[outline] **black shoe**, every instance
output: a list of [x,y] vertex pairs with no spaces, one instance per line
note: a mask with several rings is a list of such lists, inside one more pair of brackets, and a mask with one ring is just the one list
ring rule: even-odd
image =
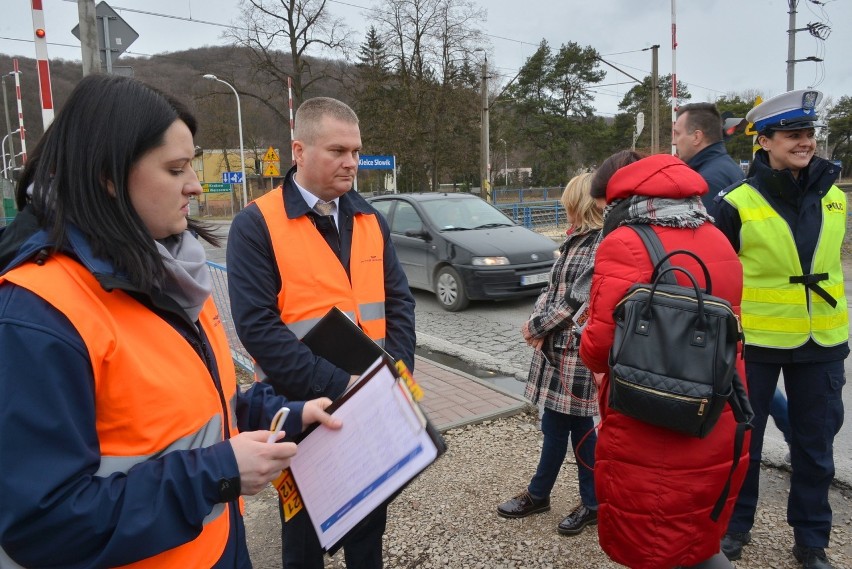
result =
[[550,498],[534,499],[527,490],[511,499],[501,504],[497,507],[497,511],[500,516],[507,518],[523,518],[533,514],[550,511]]
[[732,561],[739,560],[742,554],[742,550],[743,546],[751,541],[751,537],[750,532],[727,532],[721,541],[721,550],[728,560]]
[[828,562],[824,549],[800,546],[797,543],[792,550],[793,555],[797,561],[801,563],[803,569],[833,569],[832,565]]
[[597,525],[597,510],[590,510],[581,503],[564,519],[558,525],[557,529],[560,534],[565,535],[577,535],[588,525]]

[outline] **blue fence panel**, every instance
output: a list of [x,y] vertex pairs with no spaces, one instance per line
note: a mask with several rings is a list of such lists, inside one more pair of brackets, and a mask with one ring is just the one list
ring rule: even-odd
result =
[[213,282],[213,290],[212,294],[231,349],[232,357],[236,365],[250,373],[253,373],[253,361],[239,340],[231,314],[227,278],[227,268],[222,265],[208,261],[207,263]]
[[567,220],[561,202],[552,200],[548,202],[543,201],[522,203],[502,204],[498,203],[494,205],[515,222],[535,231],[552,231],[564,229],[563,225]]

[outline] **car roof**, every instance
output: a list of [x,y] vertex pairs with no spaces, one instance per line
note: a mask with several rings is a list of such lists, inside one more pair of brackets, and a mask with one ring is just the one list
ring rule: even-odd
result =
[[389,194],[378,196],[372,196],[366,199],[370,201],[378,199],[392,198],[408,198],[418,202],[423,201],[443,200],[452,199],[482,199],[477,196],[465,193],[427,192],[417,192],[415,193]]

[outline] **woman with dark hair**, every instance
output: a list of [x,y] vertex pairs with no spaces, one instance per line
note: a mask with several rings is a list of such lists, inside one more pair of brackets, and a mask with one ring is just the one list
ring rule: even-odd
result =
[[[614,309],[633,283],[650,282],[653,266],[644,243],[630,225],[650,225],[666,251],[681,249],[693,251],[704,261],[710,273],[713,294],[727,300],[738,310],[742,285],[742,266],[724,236],[713,225],[699,197],[708,191],[705,180],[675,156],[657,155],[642,159],[635,152],[623,151],[608,158],[598,169],[591,190],[595,198],[605,201],[603,238],[596,255],[590,299],[589,319],[581,337],[580,356],[591,371],[604,374],[598,387],[601,415],[595,462],[595,485],[598,501],[599,540],[602,548],[614,561],[636,569],[669,569],[676,567],[724,568],[732,565],[720,552],[719,543],[747,468],[748,452],[742,452],[730,481],[731,486],[720,517],[715,522],[710,516],[731,474],[736,422],[728,406],[709,435],[700,439],[636,420],[609,408],[610,383],[608,357],[615,334]],[[701,287],[707,286],[698,263],[690,256],[678,255],[669,261],[695,275]],[[686,276],[676,273],[679,284],[691,286]],[[738,360],[738,370],[742,377],[742,361]]]
[[841,251],[847,224],[847,195],[835,185],[841,169],[816,155],[817,108],[823,93],[811,89],[791,91],[772,97],[749,111],[747,119],[754,124],[760,146],[747,179],[716,198],[716,223],[738,253],[744,270],[743,319],[746,346],[744,354],[751,402],[755,415],[749,471],[721,546],[728,558],[737,560],[750,540],[759,495],[759,475],[764,433],[779,377],[782,373],[788,401],[789,439],[792,473],[786,519],[795,536],[791,554],[805,569],[831,569],[825,550],[832,534],[832,513],[828,493],[835,473],[833,441],[844,421],[843,387],[846,382],[843,364],[849,353],[849,325]]
[[182,104],[133,79],[95,74],[81,80],[31,155],[16,193],[21,212],[3,242],[6,253],[14,256],[0,274],[0,500],[0,567],[250,567],[241,514],[241,494],[255,494],[275,478],[296,451],[293,443],[271,444],[270,431],[239,432],[266,426],[282,404],[292,409],[284,430],[295,435],[310,421],[339,426],[324,410],[329,399],[289,404],[261,383],[240,394],[227,341],[213,301],[204,251],[195,234],[214,240],[209,230],[187,219],[189,199],[202,191],[193,167],[195,120]]

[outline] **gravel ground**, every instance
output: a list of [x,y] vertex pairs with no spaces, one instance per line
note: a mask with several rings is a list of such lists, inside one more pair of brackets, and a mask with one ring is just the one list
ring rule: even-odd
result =
[[[385,542],[385,565],[389,568],[457,568],[461,569],[540,568],[616,568],[598,546],[595,528],[588,528],[578,537],[563,537],[556,532],[556,526],[578,501],[576,467],[566,462],[551,498],[552,511],[520,520],[507,520],[497,516],[495,509],[498,504],[526,487],[537,463],[541,439],[534,414],[522,414],[514,417],[458,428],[445,433],[449,450],[391,504]],[[765,468],[762,474],[761,502],[751,544],[744,549],[743,558],[735,564],[738,569],[792,569],[798,566],[789,552],[792,542],[792,531],[785,521],[786,502],[789,474],[783,470]],[[250,550],[256,569],[280,568],[280,533],[276,498],[270,489],[247,501],[246,523]],[[835,513],[831,547],[826,552],[836,568],[852,569],[852,492],[833,488],[830,499]],[[327,560],[326,567],[340,569],[345,568],[342,552]]]

